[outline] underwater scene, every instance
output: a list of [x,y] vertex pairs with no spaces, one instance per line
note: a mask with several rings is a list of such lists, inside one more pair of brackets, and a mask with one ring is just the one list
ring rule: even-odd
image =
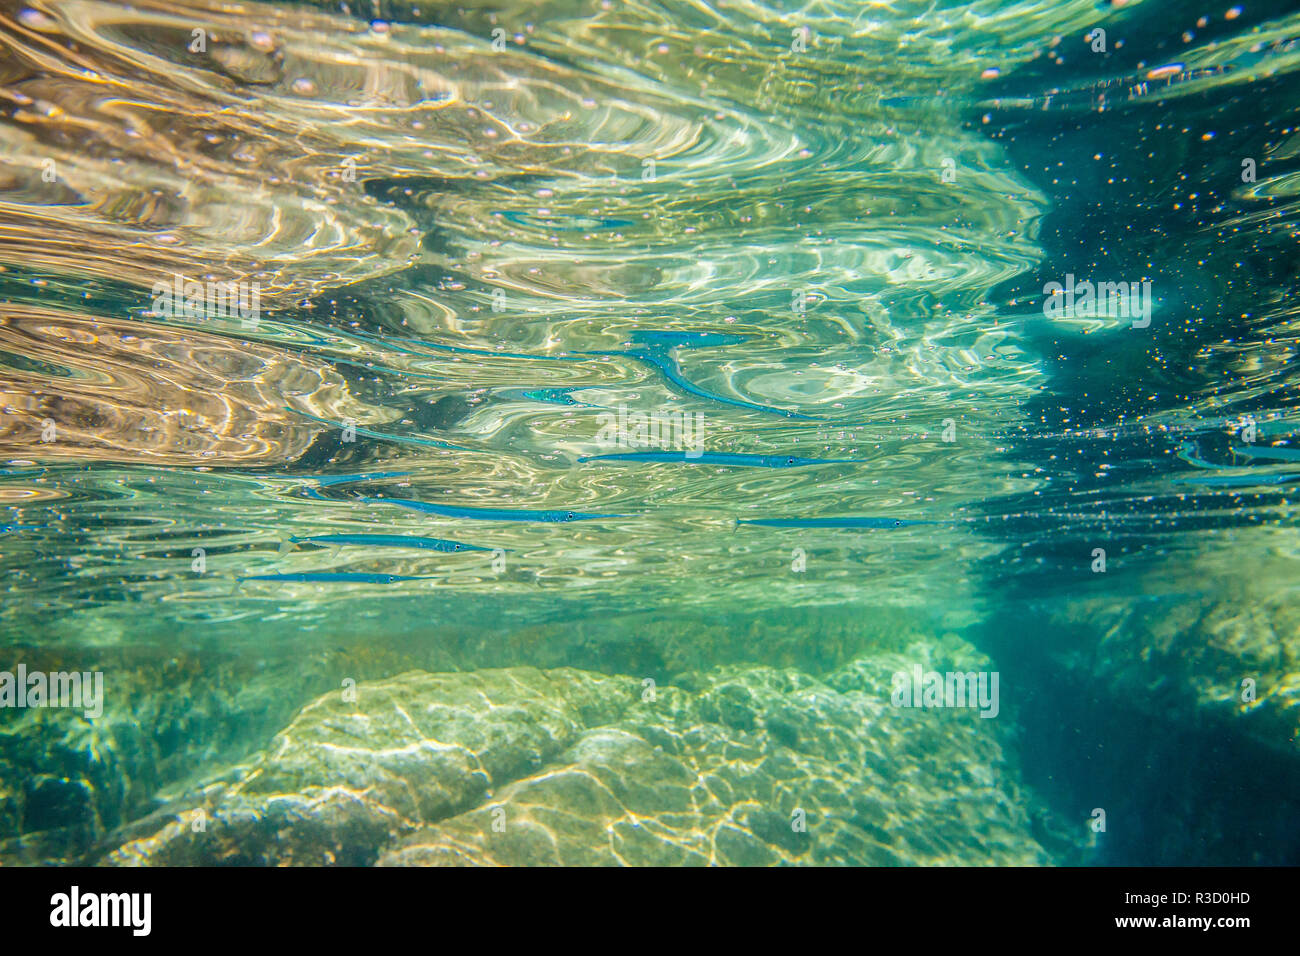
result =
[[1287,865],[1300,856],[1300,2],[1122,0],[347,0],[0,0],[0,866],[718,865],[1015,866]]

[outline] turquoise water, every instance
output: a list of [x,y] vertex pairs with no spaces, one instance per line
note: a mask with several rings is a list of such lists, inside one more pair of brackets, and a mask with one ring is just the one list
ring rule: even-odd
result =
[[[0,181],[0,863],[1093,865],[1297,862],[1300,688],[1294,489],[1300,481],[1295,294],[1300,180],[1300,11],[1288,3],[939,2],[780,4],[538,0],[529,4],[110,2],[0,3],[4,108]],[[79,674],[98,701],[28,698],[29,676]],[[970,676],[971,699],[922,694],[928,674]]]

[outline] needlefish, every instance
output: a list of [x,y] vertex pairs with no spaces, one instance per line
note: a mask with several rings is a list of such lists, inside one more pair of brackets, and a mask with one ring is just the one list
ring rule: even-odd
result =
[[250,581],[297,583],[349,583],[388,584],[400,581],[433,580],[432,576],[411,576],[391,574],[360,572],[300,572],[290,573],[245,576],[237,578],[238,583]]
[[578,457],[578,463],[606,461],[649,462],[681,462],[698,464],[746,467],[785,468],[837,463],[859,463],[863,461],[858,459],[827,459],[807,458],[783,455],[763,455],[688,451],[656,451],[617,453]]
[[410,476],[412,472],[372,472],[365,473],[325,476],[312,476],[322,488],[338,484],[389,479]]
[[428,537],[361,533],[341,533],[295,537],[290,537],[289,542],[293,544],[307,543],[331,546],[336,545],[354,545],[432,550],[448,553],[466,551],[490,551],[494,549],[445,539]]
[[258,479],[276,479],[309,480],[317,482],[320,487],[328,487],[340,484],[392,479],[411,476],[412,472],[369,472],[361,473],[330,475],[260,474],[251,474],[246,477]]
[[1247,458],[1286,461],[1300,461],[1300,448],[1294,448],[1283,446],[1263,446],[1259,447],[1243,446],[1237,446],[1230,449],[1233,453],[1241,455]]
[[361,501],[374,504],[390,504],[416,511],[446,517],[482,520],[559,523],[607,518],[633,517],[625,514],[590,513],[556,510],[537,510],[521,509],[515,510],[480,508],[434,504],[406,499],[361,497]]
[[810,518],[737,519],[737,524],[782,528],[892,529],[907,526],[939,524],[943,522],[932,521],[870,517],[845,516],[847,517]]
[[324,425],[328,425],[343,431],[350,429],[353,433],[380,440],[462,451],[471,451],[471,449],[440,440],[414,436],[395,435],[376,431],[353,424],[336,422],[285,406],[284,410]]
[[790,411],[728,397],[706,389],[686,379],[672,350],[679,348],[697,348],[738,344],[747,341],[749,337],[732,334],[701,332],[675,332],[664,330],[639,330],[631,335],[633,343],[642,347],[619,351],[598,351],[579,353],[585,355],[615,356],[631,358],[655,368],[671,384],[692,395],[725,405],[780,416],[791,420],[814,421],[821,420]]
[[[1182,476],[1172,479],[1173,484],[1190,484],[1211,487],[1249,487],[1259,485],[1275,485],[1300,480],[1300,473],[1268,473],[1252,474],[1239,474]],[[1230,466],[1215,464],[1200,457],[1199,447],[1194,441],[1186,440],[1178,445],[1177,457],[1199,469],[1219,471],[1232,471]],[[1230,451],[1248,458],[1282,460],[1296,460],[1300,455],[1297,450],[1283,447],[1268,447],[1257,449],[1245,447],[1234,447]]]

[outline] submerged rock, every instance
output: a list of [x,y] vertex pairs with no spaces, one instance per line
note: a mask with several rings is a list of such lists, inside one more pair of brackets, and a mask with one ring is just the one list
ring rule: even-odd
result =
[[890,706],[889,674],[906,665],[901,655],[852,662],[821,680],[794,669],[733,665],[681,675],[674,686],[656,688],[639,678],[526,667],[458,673],[412,672],[355,687],[356,695],[330,694],[308,705],[262,754],[226,773],[224,781],[175,801],[174,814],[146,836],[131,834],[105,861],[119,866],[228,863],[429,865],[634,864],[1044,864],[1050,857],[1031,835],[1031,815],[1000,743],[1007,723],[980,718],[974,709],[912,710]]
[[[1098,695],[1113,697],[1132,709],[1185,728],[1212,728],[1215,734],[1238,734],[1274,752],[1294,758],[1300,750],[1300,607],[1293,598],[1296,539],[1294,529],[1256,529],[1238,532],[1231,546],[1205,546],[1199,555],[1180,554],[1142,569],[1142,598],[1117,604],[1109,594],[1087,595],[1043,605],[1012,624],[995,620],[993,627],[1017,636],[1003,639],[997,653],[1029,659],[1096,687]],[[1248,547],[1256,558],[1242,566],[1236,555]]]
[[295,655],[292,665],[265,666],[237,656],[180,651],[163,655],[148,646],[58,647],[51,639],[49,647],[26,646],[9,652],[32,670],[57,671],[77,666],[104,673],[103,714],[92,719],[71,708],[0,708],[0,865],[78,863],[94,857],[96,847],[121,845],[125,827],[145,834],[172,817],[156,796],[163,788],[185,787],[260,750],[311,699],[346,676],[377,677],[412,664],[407,657],[378,650],[364,657],[352,651]]

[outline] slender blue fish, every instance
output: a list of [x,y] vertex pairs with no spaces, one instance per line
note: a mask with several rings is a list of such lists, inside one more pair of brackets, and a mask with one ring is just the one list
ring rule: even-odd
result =
[[783,468],[836,463],[857,463],[863,461],[855,459],[826,459],[806,458],[783,455],[762,455],[704,452],[695,453],[687,451],[643,451],[578,457],[580,463],[600,461],[665,462],[681,462],[711,465],[722,465],[744,467]]
[[1300,461],[1300,448],[1269,446],[1258,447],[1240,446],[1231,449],[1236,453],[1248,458],[1255,458],[1286,461]]
[[447,517],[463,518],[481,520],[559,522],[567,522],[605,518],[632,517],[624,514],[585,513],[572,511],[519,509],[515,510],[476,508],[434,504],[406,499],[361,497],[362,502],[378,504],[390,504],[416,511]]
[[250,474],[245,477],[263,479],[279,479],[314,480],[322,487],[346,483],[379,480],[410,476],[411,472],[375,472],[365,473],[330,475],[265,474]]
[[[575,362],[584,360],[576,356],[534,354],[506,352],[446,345],[434,342],[392,335],[386,335],[381,338],[352,332],[353,337],[412,354],[421,354],[420,350],[433,350],[458,354],[475,355],[493,358],[518,358],[533,361],[552,361]],[[392,343],[404,343],[417,346],[417,349],[399,348]]]
[[[439,440],[419,437],[409,437],[378,432],[359,426],[351,426],[355,433],[382,440],[456,450],[467,451],[472,450],[467,448]],[[285,410],[321,424],[328,425],[342,430],[349,426],[342,423],[322,418],[285,406]]]
[[502,216],[513,223],[551,231],[568,232],[588,232],[621,228],[634,225],[634,220],[603,217],[588,217],[579,215],[553,214],[544,217],[516,211],[495,210],[493,214]]
[[1241,475],[1214,475],[1208,476],[1200,475],[1173,479],[1174,484],[1190,484],[1214,487],[1247,487],[1259,485],[1273,485],[1300,480],[1300,474],[1292,473],[1287,473],[1275,474]]
[[373,473],[366,473],[325,476],[316,476],[315,479],[321,487],[325,487],[345,483],[379,480],[410,476],[411,472],[375,472]]
[[890,529],[908,526],[937,524],[941,522],[873,517],[832,517],[825,518],[740,519],[737,523],[741,524],[781,528],[847,528]]
[[[1273,485],[1300,480],[1300,474],[1290,473],[1273,473],[1254,475],[1197,475],[1174,478],[1173,484],[1191,484],[1212,487],[1249,487],[1255,485]],[[1300,450],[1287,448],[1267,447],[1257,449],[1246,447],[1236,447],[1231,450],[1248,458],[1282,460],[1300,460]],[[1213,464],[1201,458],[1198,446],[1195,442],[1188,440],[1179,444],[1177,457],[1198,468],[1218,471],[1231,470],[1233,466]]]
[[584,390],[585,386],[575,386],[562,388],[540,389],[523,391],[518,393],[524,398],[535,401],[551,404],[575,407],[582,407],[597,408],[602,407],[577,401],[570,396],[571,392]]
[[705,389],[686,379],[672,351],[678,347],[691,348],[738,344],[747,340],[746,336],[724,333],[700,332],[682,332],[663,330],[638,330],[631,335],[632,342],[643,347],[622,351],[600,351],[580,354],[628,357],[644,363],[658,370],[668,382],[688,393],[708,400],[736,407],[781,416],[791,420],[818,421],[822,420],[790,411],[731,398]]
[[658,349],[667,349],[679,347],[694,348],[743,344],[750,340],[751,336],[734,333],[724,333],[705,331],[684,331],[643,329],[631,331],[630,339],[635,343]]
[[300,537],[289,537],[292,543],[307,543],[327,545],[357,545],[434,550],[441,552],[478,551],[491,551],[492,549],[445,539],[415,536],[357,533],[352,533],[319,535]]
[[430,580],[434,578],[427,576],[410,576],[391,574],[356,572],[305,572],[301,573],[290,573],[246,576],[237,578],[239,582],[254,581],[309,583],[356,583],[387,584],[399,581]]
[[1198,444],[1191,440],[1184,440],[1178,445],[1177,457],[1196,467],[1206,469],[1221,469],[1228,466],[1214,464],[1200,457],[1200,452]]
[[739,408],[777,415],[791,420],[812,421],[822,420],[795,412],[731,398],[705,389],[685,378],[675,357],[667,351],[659,349],[631,350],[619,353],[602,353],[613,355],[623,355],[640,361],[657,369],[667,381],[688,393],[711,401]]

